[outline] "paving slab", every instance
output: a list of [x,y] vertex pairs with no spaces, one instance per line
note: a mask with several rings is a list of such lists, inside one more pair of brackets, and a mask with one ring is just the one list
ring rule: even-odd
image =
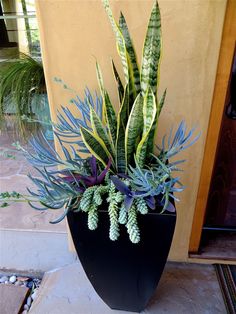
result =
[[20,313],[25,302],[27,296],[29,292],[29,288],[22,286],[17,286],[10,284],[0,284],[0,313],[3,314],[16,314]]
[[[54,225],[50,224],[50,220],[54,220],[62,214],[63,210],[59,210],[37,211],[33,209],[26,203],[15,203],[5,208],[1,208],[0,225],[0,229],[29,230],[61,232],[67,232],[65,220],[58,224]],[[16,191],[25,194],[29,194],[26,188],[28,187],[34,191],[35,187],[27,175],[30,173],[34,176],[38,175],[37,171],[28,163],[22,152],[10,153],[15,156],[15,159],[5,157],[0,155],[0,192],[10,191]],[[11,144],[17,140],[15,137],[14,133],[8,132],[0,132],[0,153],[5,149],[12,149]],[[29,145],[23,144],[26,149],[30,149]]]
[[[209,265],[184,264],[174,263],[168,263],[155,294],[147,308],[142,314],[190,314],[226,314],[226,311],[220,289],[213,266]],[[62,268],[46,273],[40,287],[39,293],[30,310],[30,314],[127,314],[131,314],[131,312],[118,311],[112,310],[106,305],[96,293],[87,278],[79,262]]]
[[[73,263],[76,258],[75,253],[69,252],[66,221],[64,220],[58,224],[52,225],[49,221],[54,220],[61,215],[63,210],[56,210],[38,211],[33,209],[26,203],[16,203],[1,209],[0,220],[0,268],[6,271],[10,269],[26,272],[44,272],[57,267],[61,267]],[[34,186],[27,176],[29,172],[37,177],[37,172],[26,160],[21,151],[14,153],[16,159],[10,159],[0,154],[0,192],[11,191],[16,191],[23,194],[27,193],[26,186],[34,191]],[[12,132],[0,132],[0,153],[7,149],[13,148],[11,144],[20,139]],[[24,148],[30,149],[28,143],[23,143]]]

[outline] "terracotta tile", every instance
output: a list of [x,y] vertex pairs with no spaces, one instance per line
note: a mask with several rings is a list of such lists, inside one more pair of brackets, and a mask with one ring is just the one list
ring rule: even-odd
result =
[[28,293],[29,293],[29,289],[25,287],[21,286],[16,286],[12,284],[0,284],[0,310],[1,314],[18,314],[22,308],[22,306],[23,306]]

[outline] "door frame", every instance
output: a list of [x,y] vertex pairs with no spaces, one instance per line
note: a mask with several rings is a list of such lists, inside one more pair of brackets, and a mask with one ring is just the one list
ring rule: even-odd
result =
[[200,245],[201,235],[205,217],[208,196],[214,165],[218,141],[220,133],[222,118],[223,116],[229,81],[230,80],[233,56],[234,56],[236,35],[236,0],[228,0],[226,6],[226,10],[219,56],[214,90],[210,116],[202,165],[198,191],[190,240],[189,251],[191,253],[197,253]]

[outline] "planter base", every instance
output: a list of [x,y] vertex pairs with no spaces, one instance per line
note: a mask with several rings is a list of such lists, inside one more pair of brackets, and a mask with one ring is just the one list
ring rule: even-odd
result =
[[167,214],[162,215],[153,213],[138,216],[138,220],[141,234],[141,241],[137,245],[130,242],[125,226],[121,226],[120,237],[116,242],[109,239],[109,218],[106,210],[99,213],[99,223],[98,227],[94,232],[87,229],[87,215],[83,213],[76,213],[70,212],[67,217],[72,236],[77,253],[83,267],[91,283],[98,294],[109,307],[113,309],[137,312],[141,311],[146,307],[158,284],[166,262],[175,228],[176,216]]

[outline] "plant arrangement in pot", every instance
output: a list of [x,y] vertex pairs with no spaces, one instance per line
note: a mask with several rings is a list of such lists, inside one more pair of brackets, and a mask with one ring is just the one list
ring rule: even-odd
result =
[[27,122],[40,122],[43,128],[46,124],[47,126],[44,132],[49,133],[51,129],[49,109],[46,91],[46,86],[43,67],[41,60],[32,57],[23,53],[22,52],[18,58],[8,60],[1,63],[0,76],[0,121],[4,121],[7,115],[13,115],[18,130],[22,136],[27,137],[27,131],[31,129],[32,123],[30,124]]
[[71,100],[78,110],[78,115],[72,113],[68,107],[62,107],[62,112],[58,114],[58,122],[54,127],[54,135],[60,145],[63,155],[59,155],[44,137],[34,137],[31,142],[34,152],[25,152],[27,158],[38,171],[41,178],[29,175],[37,188],[27,196],[14,193],[2,193],[1,197],[7,207],[7,202],[27,200],[35,210],[59,209],[64,208],[64,214],[51,223],[57,223],[67,217],[77,253],[89,279],[100,296],[111,308],[132,311],[140,311],[144,309],[155,290],[165,265],[172,240],[176,219],[175,206],[176,194],[184,189],[178,176],[179,166],[185,160],[172,160],[176,155],[193,144],[199,136],[193,137],[194,130],[187,131],[185,123],[181,121],[175,133],[171,129],[168,136],[163,137],[160,148],[155,145],[158,121],[166,96],[166,90],[159,99],[157,92],[159,77],[161,46],[161,27],[159,6],[155,1],[151,14],[144,43],[141,67],[138,65],[134,48],[125,19],[122,12],[118,23],[114,20],[108,0],[102,0],[115,34],[118,50],[124,70],[124,84],[113,62],[112,67],[118,91],[120,105],[117,113],[104,86],[100,66],[96,64],[97,76],[101,95],[92,95],[87,88],[83,100],[78,96]]

